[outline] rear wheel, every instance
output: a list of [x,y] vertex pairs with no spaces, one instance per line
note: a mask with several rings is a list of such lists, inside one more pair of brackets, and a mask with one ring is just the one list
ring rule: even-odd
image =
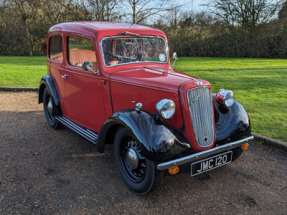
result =
[[123,127],[118,130],[115,138],[114,147],[114,153],[116,164],[121,175],[128,188],[138,195],[144,195],[151,191],[160,182],[160,178],[161,172],[158,172],[154,162],[147,159],[142,155],[141,150],[138,145],[134,137],[127,128]]
[[54,110],[55,106],[55,104],[49,91],[47,87],[46,87],[43,94],[43,103],[45,116],[48,123],[53,129],[58,129],[60,126],[59,122],[57,121],[53,115]]

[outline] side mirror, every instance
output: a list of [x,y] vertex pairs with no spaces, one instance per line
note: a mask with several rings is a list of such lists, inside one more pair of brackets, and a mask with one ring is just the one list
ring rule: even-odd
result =
[[175,51],[172,56],[173,61],[174,61],[171,67],[173,67],[175,63],[178,59],[177,57],[177,53]]
[[92,69],[92,63],[89,61],[84,61],[82,64],[82,66],[83,70],[87,71],[91,71],[95,74],[96,74],[100,75],[99,70],[95,71]]
[[82,64],[82,68],[86,71],[88,71],[92,69],[92,65],[91,62],[88,61],[84,61]]
[[172,56],[172,58],[175,62],[176,61],[178,60],[177,55],[177,53],[175,51]]

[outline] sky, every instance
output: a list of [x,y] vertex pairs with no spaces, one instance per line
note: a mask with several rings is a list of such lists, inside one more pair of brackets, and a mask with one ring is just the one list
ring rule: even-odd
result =
[[[206,7],[202,6],[199,5],[204,4],[208,1],[204,0],[178,0],[177,2],[180,4],[187,4],[186,6],[188,9],[189,10],[193,9],[193,11],[198,12],[203,11],[201,10],[206,10]],[[193,7],[191,6],[193,5]],[[192,3],[193,1],[193,4]]]

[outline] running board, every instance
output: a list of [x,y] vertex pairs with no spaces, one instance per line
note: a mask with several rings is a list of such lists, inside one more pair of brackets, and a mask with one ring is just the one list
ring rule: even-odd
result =
[[56,116],[55,118],[62,124],[69,128],[86,139],[92,143],[96,145],[98,137],[98,135],[92,131],[88,129],[85,129],[81,127],[75,123],[65,117],[61,116]]

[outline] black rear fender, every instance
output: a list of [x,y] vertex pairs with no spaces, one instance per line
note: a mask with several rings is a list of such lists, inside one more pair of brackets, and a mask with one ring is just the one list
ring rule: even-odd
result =
[[53,111],[54,111],[53,115],[55,116],[58,115],[62,115],[61,107],[60,105],[60,101],[56,87],[51,75],[47,75],[43,77],[42,78],[40,82],[39,92],[38,101],[39,105],[41,103],[43,103],[43,94],[46,87],[47,87],[52,98],[54,103],[54,107],[55,107]]

